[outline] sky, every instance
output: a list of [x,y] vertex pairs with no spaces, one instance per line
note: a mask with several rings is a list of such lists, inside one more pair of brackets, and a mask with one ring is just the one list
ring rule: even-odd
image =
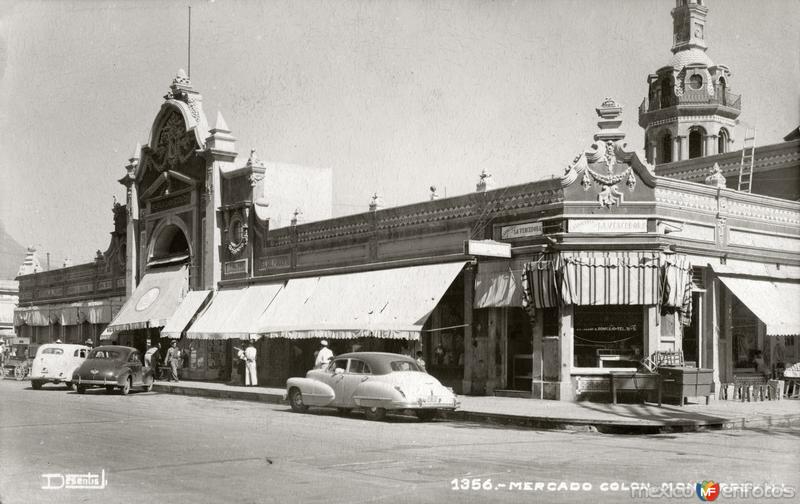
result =
[[[42,2],[0,0],[0,220],[18,243],[37,246],[41,258],[50,253],[53,268],[69,258],[76,264],[89,261],[110,243],[113,197],[124,203],[124,187],[118,183],[138,141],[146,144],[152,124],[178,68],[187,68],[187,6],[192,5],[191,81],[200,94],[211,127],[220,110],[237,140],[240,165],[254,147],[261,159],[332,169],[334,216],[366,211],[372,192],[378,192],[387,207],[427,200],[431,184],[448,197],[473,191],[482,168],[491,173],[499,187],[560,175],[570,161],[591,144],[597,118],[594,109],[608,96],[624,105],[623,128],[630,146],[641,150],[644,135],[637,123],[637,109],[647,91],[646,77],[668,62],[671,57],[673,0],[337,0],[95,1],[67,0]],[[731,92],[742,94],[742,124],[756,126],[760,145],[778,142],[800,122],[800,0],[708,0],[707,40],[711,59],[732,69]],[[735,133],[740,146],[743,125]]]

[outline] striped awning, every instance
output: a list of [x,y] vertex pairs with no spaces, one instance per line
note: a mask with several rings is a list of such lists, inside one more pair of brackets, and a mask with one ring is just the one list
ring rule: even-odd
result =
[[516,261],[479,262],[475,279],[474,309],[486,308],[523,307],[523,292],[522,279],[524,264]]
[[14,326],[20,326],[24,325],[33,326],[50,326],[50,313],[48,307],[43,307],[33,306],[31,307],[19,307],[14,310]]
[[668,259],[660,252],[640,251],[579,251],[545,254],[525,265],[523,277],[523,287],[526,303],[536,308],[548,308],[563,305],[664,305],[679,308],[686,307],[686,285],[691,289],[691,267],[684,256],[670,255]]

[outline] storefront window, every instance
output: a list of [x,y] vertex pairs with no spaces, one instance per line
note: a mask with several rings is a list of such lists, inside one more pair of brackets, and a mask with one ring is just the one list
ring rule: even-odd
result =
[[605,305],[601,306],[576,306],[574,312],[574,367],[603,368],[638,367],[643,355],[644,342],[643,319],[643,307],[639,305],[626,306]]
[[746,371],[755,370],[756,366],[755,359],[756,353],[760,351],[764,353],[764,360],[769,361],[769,352],[763,352],[763,348],[760,347],[758,339],[758,325],[759,321],[745,305],[736,296],[731,296],[732,315],[731,326],[731,330],[733,338],[733,358],[735,363],[734,367],[738,370]]

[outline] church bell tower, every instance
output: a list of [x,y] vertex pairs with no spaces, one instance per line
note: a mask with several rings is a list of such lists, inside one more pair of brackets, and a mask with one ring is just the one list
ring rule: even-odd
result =
[[648,95],[641,105],[639,112],[639,125],[645,129],[645,149],[648,162],[658,165],[682,160],[728,152],[733,142],[733,134],[741,108],[741,97],[729,91],[731,72],[727,66],[713,63],[706,53],[706,19],[708,11],[705,0],[676,0],[676,6],[671,12],[673,20],[673,44],[671,50],[673,55],[669,63],[648,76]]

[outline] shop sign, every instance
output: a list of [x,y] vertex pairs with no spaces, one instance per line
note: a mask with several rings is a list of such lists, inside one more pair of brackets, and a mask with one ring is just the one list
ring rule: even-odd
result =
[[246,258],[241,260],[233,261],[223,263],[226,276],[232,275],[247,274],[247,262]]
[[571,233],[647,233],[647,219],[570,219],[568,222],[568,231]]
[[260,271],[272,269],[289,268],[291,263],[290,255],[281,255],[277,256],[272,256],[260,259],[258,263],[258,270]]
[[511,258],[511,245],[508,243],[497,242],[492,240],[469,240],[465,242],[465,253],[470,255],[507,258]]
[[506,240],[517,239],[526,237],[539,236],[543,235],[543,226],[541,222],[529,222],[527,223],[519,224],[501,227],[501,239]]

